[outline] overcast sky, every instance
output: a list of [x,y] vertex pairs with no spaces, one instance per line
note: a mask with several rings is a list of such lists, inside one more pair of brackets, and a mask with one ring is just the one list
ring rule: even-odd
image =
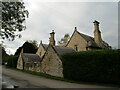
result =
[[[98,20],[100,23],[100,30],[102,35],[102,39],[108,43],[114,48],[117,48],[118,46],[118,3],[116,2],[78,2],[70,0],[71,1],[66,0],[66,2],[56,2],[52,0],[54,2],[43,2],[40,0],[25,0],[25,5],[29,12],[29,18],[25,21],[27,28],[26,30],[21,32],[22,36],[19,40],[17,37],[14,41],[11,41],[5,40],[6,50],[9,53],[14,54],[17,48],[23,45],[23,43],[27,40],[37,40],[39,44],[40,40],[44,41],[43,42],[43,43],[48,44],[49,42],[49,33],[53,30],[55,30],[55,36],[56,44],[67,32],[71,36],[74,30],[74,27],[77,27],[79,32],[86,34],[93,37],[93,30],[94,32],[93,22],[94,20]],[[114,1],[116,0],[112,0],[110,1]],[[106,1],[108,0],[103,0]]]

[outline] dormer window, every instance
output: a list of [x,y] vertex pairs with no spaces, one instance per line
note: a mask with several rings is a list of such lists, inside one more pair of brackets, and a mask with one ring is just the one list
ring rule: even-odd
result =
[[77,51],[78,51],[78,46],[76,45],[74,45],[74,50]]

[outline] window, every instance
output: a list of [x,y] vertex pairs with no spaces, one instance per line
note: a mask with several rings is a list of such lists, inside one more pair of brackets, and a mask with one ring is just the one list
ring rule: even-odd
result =
[[74,50],[77,51],[78,51],[78,46],[76,45],[74,45]]

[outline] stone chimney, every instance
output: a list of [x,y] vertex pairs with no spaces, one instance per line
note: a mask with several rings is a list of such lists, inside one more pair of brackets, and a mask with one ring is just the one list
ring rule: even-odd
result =
[[55,46],[55,42],[54,35],[55,33],[53,29],[51,33],[50,32],[49,44],[50,44]]
[[40,44],[42,44],[42,40],[41,39]]
[[74,30],[77,31],[77,27],[76,26]]
[[94,38],[95,42],[99,45],[101,45],[102,42],[101,33],[99,29],[99,25],[100,23],[99,22],[95,20],[93,23],[94,23]]

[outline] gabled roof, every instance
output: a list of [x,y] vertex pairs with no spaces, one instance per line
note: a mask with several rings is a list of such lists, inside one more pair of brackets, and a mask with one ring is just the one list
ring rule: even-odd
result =
[[83,34],[79,32],[75,29],[70,39],[66,45],[67,46],[71,40],[75,32],[77,32],[80,36],[84,38],[84,40],[88,42],[88,48],[90,46],[95,47],[99,47],[95,42],[93,37]]
[[86,41],[94,41],[94,38],[90,36],[83,34],[77,31],[77,33],[83,37]]
[[42,58],[42,61],[45,56],[47,52],[49,47],[52,47],[55,52],[58,56],[60,59],[62,54],[63,56],[64,53],[68,53],[76,51],[75,50],[71,48],[60,46],[54,46],[50,44],[49,45],[47,48],[47,50]]
[[[49,44],[43,44],[42,41],[42,39],[39,46],[40,47],[42,44],[42,46],[46,52],[48,45]],[[38,48],[38,49],[39,49],[39,48]]]
[[67,46],[71,40],[75,32],[77,32],[80,36],[84,38],[85,42],[86,40],[88,44],[87,47],[93,48],[97,48],[102,49],[103,47],[103,49],[107,48],[111,48],[112,47],[108,45],[110,44],[108,44],[104,41],[103,40],[101,45],[98,45],[95,41],[93,37],[83,34],[77,31],[76,27],[74,31],[74,32],[71,37],[67,44],[65,45]]
[[41,61],[41,57],[39,55],[35,54],[22,53],[21,55],[24,62],[40,62]]
[[107,48],[111,48],[106,42],[102,40],[102,44],[100,45],[96,44],[96,42],[95,42],[93,37],[80,33],[77,31],[88,43],[88,46],[86,47],[91,47],[95,48],[93,47],[98,48],[102,48],[100,49],[104,48],[103,49]]
[[62,46],[52,46],[57,54],[60,56],[64,54],[64,53],[68,53],[76,51],[74,49]]
[[85,41],[86,40],[88,43],[88,48],[89,46],[92,47],[99,47],[95,42],[93,37],[83,34],[77,31],[76,31],[79,35],[83,37]]
[[49,44],[42,44],[44,49],[45,49],[46,52],[48,45]]

